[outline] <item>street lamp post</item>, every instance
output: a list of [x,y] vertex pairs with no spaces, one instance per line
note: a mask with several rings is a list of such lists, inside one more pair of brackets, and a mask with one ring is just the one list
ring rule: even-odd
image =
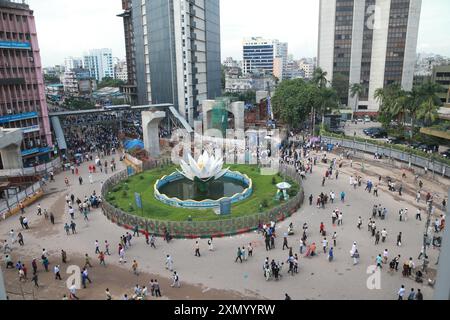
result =
[[423,261],[422,270],[424,273],[426,269],[429,261],[428,262],[427,253],[427,247],[429,235],[428,232],[431,222],[431,218],[432,206],[431,202],[428,203],[427,214],[427,219],[424,232],[423,239]]

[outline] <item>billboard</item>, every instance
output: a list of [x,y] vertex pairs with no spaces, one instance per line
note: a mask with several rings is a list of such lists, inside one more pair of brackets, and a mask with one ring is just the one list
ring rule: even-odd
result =
[[22,49],[31,50],[31,44],[28,42],[23,42],[5,41],[0,41],[0,48],[13,49]]

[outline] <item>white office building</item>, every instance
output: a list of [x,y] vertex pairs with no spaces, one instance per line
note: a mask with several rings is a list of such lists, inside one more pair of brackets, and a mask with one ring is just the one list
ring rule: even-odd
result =
[[353,84],[358,83],[363,86],[363,92],[360,97],[358,105],[350,95],[341,97],[341,102],[353,108],[356,113],[369,114],[378,112],[380,106],[374,97],[375,91],[393,83],[401,84],[403,89],[410,90],[413,85],[413,81],[421,6],[422,0],[320,0],[320,9],[318,60],[318,66],[328,73],[328,80],[332,81],[338,73],[342,79],[348,80],[348,89]]
[[112,53],[112,49],[93,49],[84,55],[83,62],[83,68],[89,70],[91,77],[95,78],[99,82],[103,80],[104,77],[114,78],[114,70]]
[[83,67],[83,59],[81,58],[74,57],[70,56],[72,57],[66,57],[64,63],[66,72],[67,71],[71,71],[69,70],[81,68]]

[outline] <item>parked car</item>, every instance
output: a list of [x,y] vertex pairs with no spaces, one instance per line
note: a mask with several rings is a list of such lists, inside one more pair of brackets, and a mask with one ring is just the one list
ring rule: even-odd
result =
[[379,130],[375,131],[372,135],[371,133],[371,138],[377,138],[375,139],[382,138],[387,138],[388,135],[386,131],[382,130]]
[[405,138],[401,137],[389,137],[386,139],[387,143],[392,144],[406,144],[406,142]]
[[425,152],[437,152],[439,148],[439,146],[434,144],[430,144],[422,143],[422,145],[421,143],[417,149],[422,151]]
[[366,123],[371,122],[371,119],[367,114],[364,118],[364,122]]
[[448,150],[446,151],[441,153],[442,156],[446,158],[450,159],[450,150]]
[[364,134],[368,135],[369,136],[376,132],[377,131],[382,130],[382,128],[376,127],[370,127],[372,128],[365,129],[363,130]]

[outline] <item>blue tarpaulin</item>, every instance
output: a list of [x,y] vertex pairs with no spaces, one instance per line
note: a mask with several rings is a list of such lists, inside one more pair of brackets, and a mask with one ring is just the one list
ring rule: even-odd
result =
[[136,139],[134,140],[129,140],[125,142],[124,146],[126,150],[139,149],[144,149],[144,145],[143,141]]

